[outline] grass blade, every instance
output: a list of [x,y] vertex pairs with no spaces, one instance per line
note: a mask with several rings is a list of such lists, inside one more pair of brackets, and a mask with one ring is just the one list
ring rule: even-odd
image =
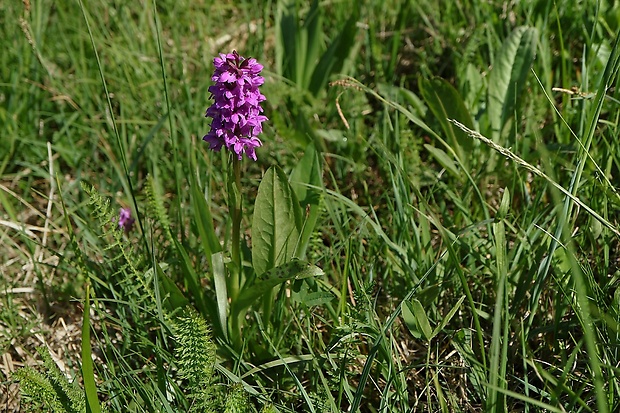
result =
[[87,405],[87,412],[98,413],[102,411],[99,403],[95,381],[90,341],[90,284],[87,284],[84,305],[82,332],[81,338],[82,338],[81,354],[82,358],[82,375]]
[[448,119],[456,119],[473,130],[473,122],[470,114],[457,90],[449,83],[444,79],[436,77],[430,80],[419,77],[419,82],[421,95],[439,122],[449,142],[465,166],[469,164],[468,159],[470,155],[473,147],[471,139],[462,131],[449,122]]
[[[504,219],[508,208],[510,197],[508,190],[506,188],[503,195],[502,203],[498,212],[497,217],[498,222],[493,224],[493,230],[496,255],[497,277],[496,299],[493,323],[493,330],[490,351],[491,355],[490,364],[490,379],[489,394],[486,408],[494,411],[505,411],[505,401],[499,398],[496,388],[505,388],[505,383],[506,357],[500,358],[500,351],[507,346],[508,321],[509,311],[508,312],[507,280],[506,243]],[[502,322],[504,327],[502,332]]]

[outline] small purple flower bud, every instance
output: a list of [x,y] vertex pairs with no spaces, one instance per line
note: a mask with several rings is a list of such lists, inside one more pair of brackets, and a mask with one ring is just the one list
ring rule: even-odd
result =
[[124,229],[126,231],[124,232],[129,232],[132,228],[135,221],[135,220],[131,215],[131,209],[129,208],[121,208],[119,215],[119,227]]
[[207,109],[205,117],[212,117],[211,131],[202,138],[210,144],[210,149],[218,151],[224,146],[238,155],[238,159],[242,159],[244,153],[250,158],[256,161],[255,149],[263,145],[258,136],[262,131],[262,122],[269,119],[261,114],[263,110],[260,104],[266,97],[259,92],[258,87],[264,83],[264,78],[259,75],[263,68],[254,58],[245,59],[235,51],[229,54],[222,54],[214,59],[215,71],[211,79],[216,83],[208,88],[214,103]]

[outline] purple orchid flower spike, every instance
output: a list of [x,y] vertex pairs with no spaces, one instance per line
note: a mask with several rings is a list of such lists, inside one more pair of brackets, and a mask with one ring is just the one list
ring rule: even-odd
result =
[[266,99],[257,89],[264,83],[264,78],[259,75],[264,67],[253,58],[244,58],[235,51],[229,54],[222,54],[214,59],[215,71],[211,79],[216,83],[208,88],[215,102],[207,109],[205,117],[212,117],[211,131],[202,138],[210,144],[210,149],[218,151],[224,146],[238,155],[240,161],[244,153],[250,158],[256,161],[255,149],[263,145],[258,136],[262,131],[262,123],[269,118],[262,115],[263,109],[260,104]]

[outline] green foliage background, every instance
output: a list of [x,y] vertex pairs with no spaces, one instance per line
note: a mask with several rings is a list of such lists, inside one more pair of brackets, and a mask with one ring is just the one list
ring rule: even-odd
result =
[[[492,1],[292,1],[29,1],[0,3],[0,276],[0,353],[19,364],[43,358],[43,366],[12,375],[6,361],[0,371],[0,402],[18,412],[17,380],[37,381],[52,395],[73,394],[72,410],[105,408],[109,411],[206,411],[210,408],[238,411],[589,411],[612,412],[620,410],[620,291],[617,178],[620,173],[618,134],[619,5],[614,2]],[[201,139],[208,131],[207,109],[213,56],[233,50],[258,59],[265,67],[266,127],[257,162],[242,162],[242,222],[238,301],[221,291],[230,267],[231,226],[227,153],[212,153]],[[286,196],[300,242],[280,261],[266,259],[276,244],[253,242],[255,210],[273,212],[258,191],[265,175]],[[60,318],[78,325],[81,352],[57,338]],[[63,355],[67,368],[58,373],[45,352],[35,352],[37,335]],[[113,221],[121,207],[131,207],[138,221],[133,232],[120,232]],[[79,361],[94,358],[93,373]]]

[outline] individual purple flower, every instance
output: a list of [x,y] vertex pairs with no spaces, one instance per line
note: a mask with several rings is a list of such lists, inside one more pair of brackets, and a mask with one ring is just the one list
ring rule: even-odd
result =
[[263,145],[258,136],[262,131],[262,123],[269,118],[261,114],[263,110],[260,104],[266,98],[257,90],[264,82],[264,78],[259,75],[264,67],[253,58],[244,58],[234,51],[229,54],[222,54],[214,59],[215,70],[211,79],[216,83],[208,88],[214,103],[207,109],[205,117],[212,117],[210,132],[202,138],[210,144],[210,149],[218,151],[224,146],[228,149],[234,151],[241,160],[244,153],[250,158],[256,161],[255,149]]
[[132,228],[135,221],[135,220],[132,216],[130,208],[121,208],[119,215],[119,227],[124,229],[126,231],[124,232],[129,232]]

